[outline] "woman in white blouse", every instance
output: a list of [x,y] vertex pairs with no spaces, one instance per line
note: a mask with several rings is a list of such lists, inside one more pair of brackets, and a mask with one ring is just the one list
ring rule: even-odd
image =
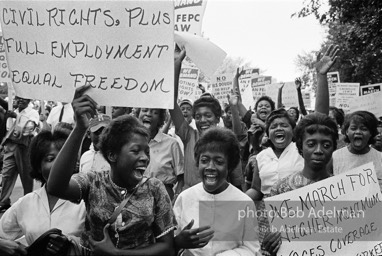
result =
[[[30,161],[32,168],[31,176],[42,183],[42,187],[22,197],[9,208],[4,214],[0,220],[0,238],[13,241],[25,236],[27,246],[31,245],[38,237],[50,229],[55,228],[62,230],[63,236],[52,235],[46,249],[53,255],[59,251],[68,239],[71,243],[70,252],[74,253],[79,236],[84,227],[84,221],[86,210],[83,202],[77,204],[64,200],[62,200],[47,193],[45,184],[49,176],[50,170],[59,151],[64,144],[70,132],[63,129],[54,131],[55,132],[45,131],[38,134],[32,141],[30,147]],[[22,252],[25,245],[17,242]],[[8,244],[13,246],[16,244]]]
[[266,132],[271,146],[261,152],[255,156],[252,156],[248,164],[253,172],[252,187],[245,193],[255,201],[261,200],[265,194],[265,196],[269,195],[272,186],[280,180],[297,171],[302,169],[304,163],[303,159],[299,153],[293,140],[293,130],[296,125],[295,123],[284,109],[279,109],[271,112],[266,121]]

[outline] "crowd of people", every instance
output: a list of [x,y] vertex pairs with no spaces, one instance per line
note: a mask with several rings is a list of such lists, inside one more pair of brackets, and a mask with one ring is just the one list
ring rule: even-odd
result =
[[[205,92],[194,102],[189,99],[178,100],[178,82],[182,62],[187,52],[183,49],[175,52],[175,87],[174,108],[169,110],[161,109],[113,107],[111,117],[86,93],[90,86],[77,88],[72,102],[33,108],[30,99],[15,97],[15,111],[8,110],[7,102],[0,100],[2,148],[2,173],[0,207],[3,214],[0,220],[0,255],[27,255],[29,246],[47,231],[57,227],[62,233],[49,235],[43,250],[49,255],[263,255],[275,255],[282,245],[280,232],[271,232],[266,214],[256,218],[237,218],[237,212],[244,209],[265,211],[264,199],[309,185],[372,161],[382,190],[382,120],[366,110],[345,114],[343,110],[329,105],[327,73],[336,61],[339,47],[331,46],[317,62],[317,96],[315,110],[308,114],[301,97],[301,79],[296,79],[296,93],[299,99],[295,107],[286,110],[279,99],[276,103],[266,94],[257,100],[252,111],[242,104],[238,79],[243,73],[238,68],[233,80],[232,94],[227,96],[229,103],[224,107],[211,93]],[[19,174],[25,195],[11,204],[10,197]],[[33,191],[33,180],[37,180],[42,187]]]

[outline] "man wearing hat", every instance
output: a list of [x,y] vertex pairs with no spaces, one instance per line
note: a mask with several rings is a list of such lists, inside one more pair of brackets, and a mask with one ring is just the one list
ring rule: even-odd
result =
[[98,147],[99,138],[104,128],[110,124],[111,119],[108,115],[102,114],[95,117],[89,120],[88,136],[89,136],[92,142],[89,150],[84,153],[81,157],[80,162],[80,172],[94,171],[98,171],[109,170],[110,166],[103,156]]
[[189,99],[183,99],[179,104],[179,106],[182,112],[184,117],[188,123],[189,123],[192,128],[196,130],[197,129],[195,124],[195,120],[193,118],[193,104],[191,100]]

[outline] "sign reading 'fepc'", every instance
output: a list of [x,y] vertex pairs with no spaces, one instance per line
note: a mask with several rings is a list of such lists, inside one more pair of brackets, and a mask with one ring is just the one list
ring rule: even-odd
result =
[[124,106],[173,108],[173,101],[163,101],[163,98],[173,98],[173,76],[174,47],[173,22],[174,5],[171,1],[35,1],[2,1],[0,10],[2,27],[11,74],[17,95],[23,97],[67,102],[72,100],[75,88],[87,84],[93,87],[89,93],[100,105],[113,105]]

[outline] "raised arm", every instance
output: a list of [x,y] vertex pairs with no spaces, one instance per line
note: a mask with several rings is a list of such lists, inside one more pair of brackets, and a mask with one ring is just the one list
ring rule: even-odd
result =
[[237,93],[238,99],[237,108],[239,112],[240,116],[244,117],[245,115],[248,111],[244,105],[242,103],[242,99],[240,89],[239,80],[240,76],[244,73],[244,69],[243,68],[240,72],[240,68],[237,68],[236,73],[233,79],[233,90],[236,95]]
[[317,91],[316,96],[315,111],[328,115],[329,113],[329,93],[327,77],[327,73],[334,64],[337,58],[337,54],[339,50],[338,46],[330,45],[328,49],[325,53],[321,59],[321,53],[318,54],[316,66],[317,76]]
[[237,135],[242,135],[242,133],[241,122],[238,108],[239,96],[236,94],[231,93],[233,94],[231,95],[228,94],[227,97],[230,107],[232,115],[232,124],[233,132]]
[[172,122],[171,116],[169,116],[169,112],[166,112],[166,118],[165,123],[161,129],[162,132],[166,134],[168,134],[168,132],[170,129]]
[[301,113],[303,116],[307,115],[307,114],[303,100],[303,99],[301,91],[301,87],[302,83],[301,78],[297,78],[296,77],[295,82],[297,93],[299,105],[299,110],[300,108]]
[[278,90],[278,94],[277,105],[276,109],[282,108],[283,107],[282,100],[282,94],[283,88],[285,84],[286,83],[281,83],[281,84]]
[[253,201],[259,201],[263,198],[263,194],[261,191],[261,180],[259,174],[259,170],[257,160],[254,160],[252,163],[248,162],[248,166],[249,164],[251,169],[252,167],[253,174],[251,188],[245,192]]
[[50,173],[47,183],[47,187],[48,193],[61,198],[73,201],[79,200],[81,196],[81,192],[79,187],[75,181],[70,178],[76,168],[77,159],[83,136],[84,136],[88,127],[89,119],[88,117],[96,115],[96,102],[84,93],[90,88],[90,84],[76,89],[75,95],[72,103],[76,119],[76,125],[62,148],[56,158]]
[[182,62],[186,55],[186,53],[185,49],[183,49],[179,52],[180,51],[175,51],[174,68],[174,109],[170,109],[169,111],[171,116],[171,118],[174,124],[175,128],[176,131],[180,129],[180,127],[185,120],[185,119],[181,110],[177,102],[178,98],[179,83],[179,79]]

